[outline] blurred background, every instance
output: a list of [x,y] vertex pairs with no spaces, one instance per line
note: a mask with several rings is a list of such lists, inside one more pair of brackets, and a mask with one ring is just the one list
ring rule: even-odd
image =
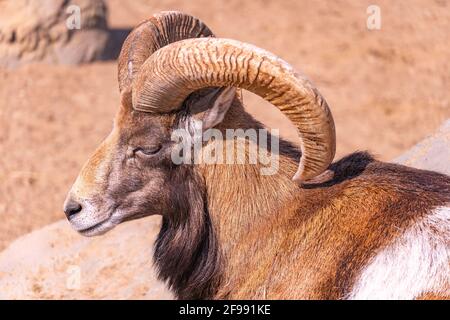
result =
[[[384,161],[394,158],[434,131],[450,114],[450,0],[368,1],[244,0],[128,0],[88,1],[84,0],[0,0],[0,218],[0,250],[17,237],[64,217],[62,207],[65,196],[84,162],[110,130],[119,102],[115,57],[125,36],[140,21],[161,10],[178,10],[197,16],[207,24],[217,36],[249,42],[277,54],[311,79],[326,98],[334,115],[337,131],[337,157],[359,150],[368,150]],[[283,137],[297,143],[296,133],[284,117],[274,108],[267,107],[266,102],[246,92],[244,100],[250,113],[270,127],[279,128]],[[81,30],[67,30],[68,7],[74,3],[81,8]],[[367,23],[369,5],[378,5],[381,16],[380,29],[368,30]]]

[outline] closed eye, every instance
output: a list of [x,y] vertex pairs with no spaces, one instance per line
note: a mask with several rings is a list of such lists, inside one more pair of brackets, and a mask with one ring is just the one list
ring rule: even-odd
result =
[[156,154],[161,150],[162,146],[163,145],[156,145],[158,146],[148,147],[139,147],[134,150],[134,154],[138,156],[142,156],[146,157],[151,156]]

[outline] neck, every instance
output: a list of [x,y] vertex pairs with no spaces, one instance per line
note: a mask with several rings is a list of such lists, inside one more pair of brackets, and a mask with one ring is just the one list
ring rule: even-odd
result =
[[[231,291],[235,292],[258,264],[271,262],[274,257],[269,257],[266,253],[277,251],[264,249],[274,245],[271,230],[291,217],[285,214],[282,206],[291,201],[299,192],[299,186],[291,180],[295,173],[300,155],[298,151],[285,141],[280,140],[278,170],[271,175],[261,175],[261,164],[211,164],[198,166],[199,173],[205,181],[207,198],[207,209],[211,222],[221,253],[222,264],[220,285],[213,297],[218,298],[225,298],[230,297]],[[262,125],[256,121],[249,115],[241,110],[235,110],[239,120],[233,117],[232,107],[230,113],[218,129],[222,130],[238,128],[246,128],[263,129]],[[266,151],[261,149],[257,144],[258,151]],[[225,143],[223,148],[230,148]],[[267,233],[267,237],[260,236]],[[245,122],[247,127],[242,127]]]
[[[160,278],[168,282],[178,298],[187,299],[227,298],[238,290],[245,290],[244,281],[258,265],[270,263],[275,258],[268,256],[268,252],[277,253],[268,249],[283,237],[273,238],[272,230],[289,219],[289,214],[283,214],[282,204],[291,203],[292,198],[299,194],[299,186],[291,180],[296,170],[300,155],[298,151],[289,144],[281,140],[276,154],[279,158],[278,169],[271,175],[261,175],[262,164],[203,164],[182,168],[173,178],[176,189],[171,191],[173,213],[164,216],[162,229],[156,243],[155,254],[155,262],[159,270]],[[246,113],[240,104],[231,108],[221,125],[217,127],[226,138],[226,129],[262,129],[263,126]],[[244,147],[247,152],[246,146],[231,139],[220,146],[225,149],[229,148],[231,143],[234,148]],[[258,275],[258,279],[267,279],[269,275]],[[257,151],[264,151],[260,147],[255,141]],[[215,144],[214,140],[207,145]],[[260,237],[266,233],[268,237]],[[272,156],[275,151],[271,150]]]

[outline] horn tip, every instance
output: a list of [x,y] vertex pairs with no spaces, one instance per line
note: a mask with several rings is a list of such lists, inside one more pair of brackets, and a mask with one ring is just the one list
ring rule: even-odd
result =
[[302,185],[317,184],[325,183],[333,179],[334,177],[334,171],[328,169],[321,173],[317,175],[309,176],[304,173],[304,171],[299,169],[296,173],[292,179],[293,181],[298,183]]

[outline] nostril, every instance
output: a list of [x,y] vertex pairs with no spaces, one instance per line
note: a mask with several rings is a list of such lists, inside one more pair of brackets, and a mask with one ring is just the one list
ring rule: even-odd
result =
[[77,202],[73,200],[69,200],[65,205],[64,209],[65,215],[66,213],[67,218],[70,218],[81,211],[82,209],[82,205]]

